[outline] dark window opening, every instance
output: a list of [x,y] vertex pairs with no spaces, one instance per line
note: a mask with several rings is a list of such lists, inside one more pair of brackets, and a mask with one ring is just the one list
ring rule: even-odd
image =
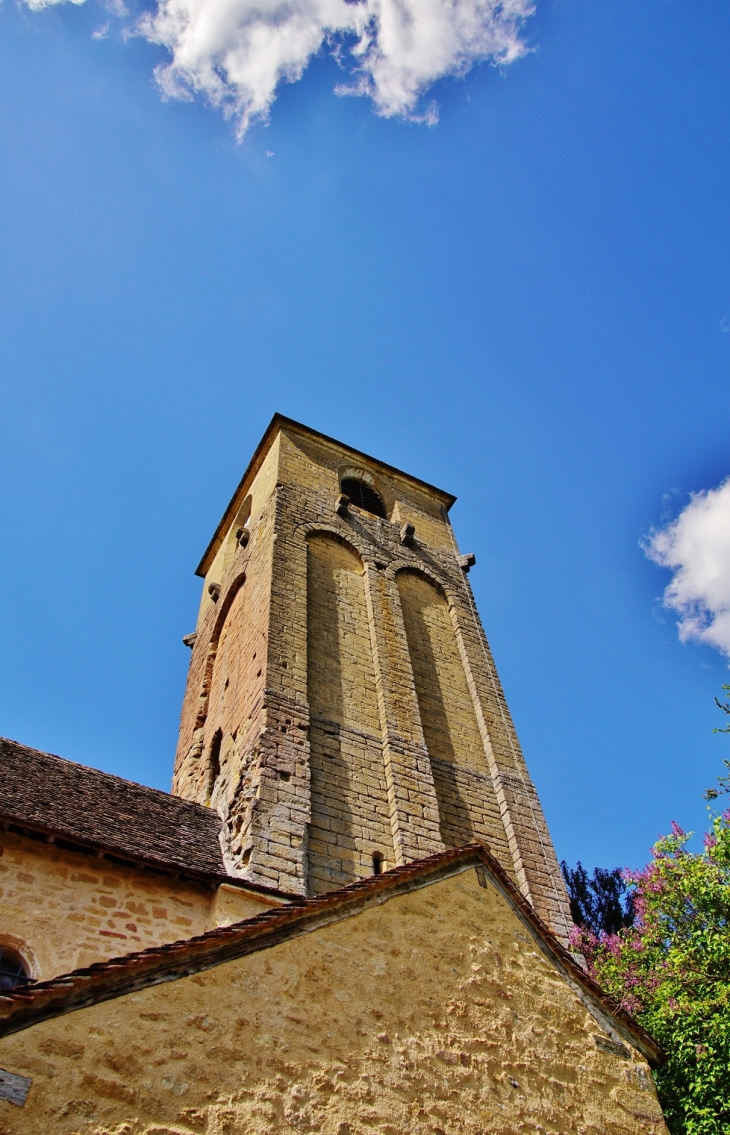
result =
[[379,852],[374,852],[372,856],[373,870],[373,875],[380,875],[383,871],[383,855]]
[[208,777],[208,787],[207,796],[209,800],[212,795],[216,782],[220,774],[220,755],[223,737],[222,730],[218,729],[214,735],[211,745],[209,758]]
[[4,947],[0,949],[0,991],[7,992],[27,984],[31,981],[24,962],[18,953],[11,949]]
[[384,502],[377,492],[366,482],[353,478],[345,478],[341,483],[341,493],[347,496],[353,505],[382,518],[386,518],[386,512]]

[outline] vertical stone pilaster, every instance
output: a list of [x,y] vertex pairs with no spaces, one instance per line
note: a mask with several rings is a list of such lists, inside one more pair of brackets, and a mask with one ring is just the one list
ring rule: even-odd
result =
[[369,562],[366,566],[366,593],[378,698],[383,736],[383,753],[393,842],[397,866],[444,849],[439,831],[439,814],[430,761],[424,741],[397,589],[387,575]]
[[537,793],[528,771],[468,580],[463,576],[460,589],[464,601],[450,604],[450,611],[483,743],[513,862],[516,879],[523,894],[558,936],[565,942],[572,926],[569,907],[557,859]]

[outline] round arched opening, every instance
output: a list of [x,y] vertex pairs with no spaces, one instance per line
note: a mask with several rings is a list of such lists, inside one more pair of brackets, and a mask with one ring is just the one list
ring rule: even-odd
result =
[[11,947],[7,946],[0,946],[0,992],[8,992],[27,984],[32,980],[29,973],[29,968],[20,953]]
[[341,483],[341,492],[349,498],[351,504],[381,518],[387,518],[385,505],[381,497],[371,485],[364,481],[353,477],[344,477]]

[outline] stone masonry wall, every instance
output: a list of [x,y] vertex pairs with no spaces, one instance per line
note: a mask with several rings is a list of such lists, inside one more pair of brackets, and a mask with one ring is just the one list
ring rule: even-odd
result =
[[463,576],[460,588],[452,593],[451,613],[468,682],[473,694],[475,707],[518,883],[522,891],[545,921],[563,941],[567,940],[572,924],[566,893],[552,842],[537,793],[528,771],[508,706],[468,581]]
[[[306,430],[283,425],[250,482],[243,486],[228,528],[207,571],[180,732],[173,791],[219,808],[228,834],[227,862],[230,873],[301,895],[371,872],[373,850],[398,864],[429,854],[470,834],[485,836],[526,896],[563,939],[571,925],[566,894],[539,801],[527,771],[445,509],[443,494]],[[355,618],[352,589],[329,591],[330,601],[308,586],[308,550],[333,539],[363,566],[361,580],[367,620],[359,599]],[[310,708],[311,691],[322,705],[342,694],[342,677],[319,641],[337,609],[339,658],[358,659],[362,673],[350,666],[351,689],[374,684],[375,701],[359,698],[357,721],[339,721],[337,713]],[[352,506],[341,516],[335,508],[344,475],[366,479],[384,500],[387,520]],[[243,513],[249,514],[249,543],[242,549],[235,540]],[[216,732],[220,731],[219,769],[211,769]],[[331,783],[323,770],[341,764]],[[334,574],[343,581],[349,574],[341,565]],[[310,592],[323,602],[307,605]]]
[[474,766],[479,770],[486,771],[487,765],[472,702],[449,614],[446,598],[428,578],[410,570],[401,570],[396,577],[426,745],[432,758]]
[[460,847],[477,837],[485,839],[506,869],[512,873],[514,868],[474,709],[445,596],[428,579],[409,570],[402,570],[396,576],[426,744],[429,753],[438,803],[441,836],[446,847]]
[[[248,541],[245,545],[236,539],[236,531],[244,525],[235,519],[205,579],[182,711],[172,791],[203,804],[210,804],[213,790],[209,758],[213,738],[220,728],[224,735],[220,762],[241,766],[242,750],[261,730],[265,680],[278,446],[273,446],[250,493],[250,503],[246,508]],[[236,782],[232,766],[223,780]],[[237,747],[235,762],[230,747]]]
[[176,880],[160,873],[137,870],[114,864],[93,855],[65,850],[47,842],[3,831],[0,838],[0,944],[15,947],[30,964],[33,978],[42,980],[103,959],[201,933],[209,928],[213,891],[201,883]]
[[[293,893],[302,893],[304,886],[302,833],[308,816],[309,770],[303,747],[307,724],[266,688],[270,665],[269,633],[273,559],[276,551],[278,445],[273,446],[251,487],[250,497],[232,523],[206,577],[181,722],[172,791],[216,808],[224,821],[225,862],[231,874]],[[293,825],[286,797],[295,804],[305,798],[306,814]],[[244,528],[248,539],[242,542],[236,534]]]
[[329,1135],[363,1135],[370,1133],[423,1135],[667,1135],[648,1066],[635,1048],[610,1034],[493,886],[482,887],[474,869],[370,907],[357,914],[233,961],[48,1020],[0,1041],[0,1067],[33,1079],[24,1108],[0,1101],[0,1130],[7,1135],[291,1135],[305,1131]]
[[40,838],[3,831],[0,835],[0,947],[10,947],[21,954],[35,980],[44,980],[112,957],[201,934],[212,928],[253,916],[282,901],[228,884],[217,886],[110,861],[95,854],[69,850]]
[[312,806],[309,833],[309,889],[312,894],[343,885],[373,873],[373,853],[379,853],[385,866],[394,866],[393,846],[367,604],[364,566],[358,556],[331,536],[314,536],[308,542],[308,685]]

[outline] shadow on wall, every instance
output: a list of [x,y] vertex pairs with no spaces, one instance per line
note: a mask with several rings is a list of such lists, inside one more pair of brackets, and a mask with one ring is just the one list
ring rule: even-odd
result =
[[478,743],[481,752],[482,745],[446,599],[442,592],[426,578],[406,568],[396,576],[424,737],[430,757],[439,813],[441,839],[447,848],[461,847],[476,837],[469,808],[460,791],[454,766],[465,762],[464,744]]
[[[345,576],[361,574],[362,566],[356,555],[332,538],[314,535],[308,542],[307,628],[308,642],[308,697],[310,712],[311,819],[309,834],[309,886],[315,894],[352,882],[357,877],[353,806],[353,788],[349,763],[343,752],[341,727],[352,712],[350,691],[343,689],[342,647],[347,613],[342,611],[342,591],[352,591]],[[349,612],[350,621],[358,619],[356,610]]]
[[367,582],[363,561],[355,551],[329,534],[315,534],[308,541],[308,694],[310,710],[310,760],[312,792],[309,855],[309,885],[314,894],[369,876],[394,863],[393,840],[383,755],[382,736],[366,590]]

